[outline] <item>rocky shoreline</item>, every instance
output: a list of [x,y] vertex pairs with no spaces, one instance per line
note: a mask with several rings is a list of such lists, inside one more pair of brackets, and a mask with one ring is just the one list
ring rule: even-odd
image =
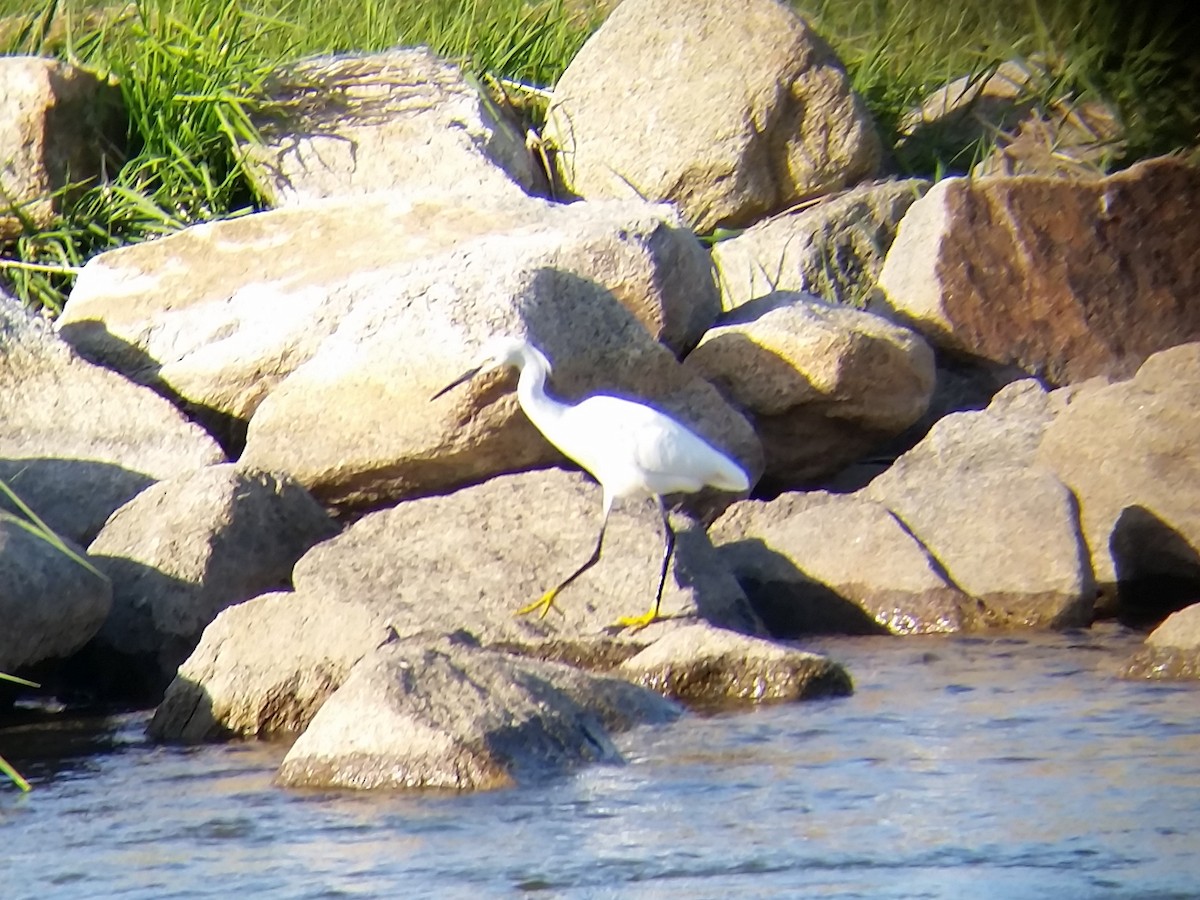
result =
[[[280,771],[281,784],[355,787],[495,787],[614,754],[608,733],[685,707],[747,704],[846,694],[853,674],[796,642],[813,633],[904,634],[1087,626],[1102,617],[1148,625],[1166,621],[1129,664],[1128,677],[1197,677],[1200,634],[1200,171],[1175,158],[1152,159],[1111,175],[1082,169],[987,175],[932,183],[888,176],[885,149],[838,61],[803,21],[773,0],[754,0],[734,28],[720,3],[689,3],[691,19],[669,15],[675,4],[625,0],[579,55],[556,88],[544,139],[554,151],[550,173],[503,110],[451,64],[423,49],[312,61],[279,76],[281,109],[250,157],[274,209],[190,229],[93,257],[54,324],[0,298],[0,476],[78,559],[32,534],[18,511],[0,519],[0,671],[49,676],[94,699],[159,703],[150,731],[158,740],[296,739]],[[687,498],[671,515],[680,537],[659,620],[641,630],[611,628],[652,598],[660,552],[653,509],[617,509],[601,561],[559,598],[562,615],[514,616],[594,540],[599,488],[571,468],[524,418],[509,374],[479,381],[436,404],[428,401],[497,332],[528,337],[553,363],[552,392],[568,402],[602,391],[653,403],[741,462],[757,486],[743,499],[713,492]],[[17,111],[26,133],[58,102],[53,83]],[[9,57],[0,77],[30,81],[57,64]],[[643,47],[648,21],[681,42],[669,61]],[[745,228],[710,250],[696,235],[716,226]],[[637,97],[611,90],[614,65]],[[302,76],[307,104],[284,103]]]

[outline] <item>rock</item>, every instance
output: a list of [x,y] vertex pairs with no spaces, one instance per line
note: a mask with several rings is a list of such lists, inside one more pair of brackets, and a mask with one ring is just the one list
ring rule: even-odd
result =
[[1096,589],[1073,493],[1049,471],[1031,464],[1048,420],[1053,416],[1053,401],[1030,383],[1017,383],[1002,390],[986,411],[953,414],[940,421],[923,440],[863,490],[862,496],[886,506],[944,569],[950,582],[982,603],[989,624],[1004,627],[1061,627],[1090,624]]
[[272,590],[289,587],[293,565],[312,545],[337,533],[337,526],[302,488],[269,475],[245,472],[232,465],[219,465],[161,482],[147,489],[114,513],[88,550],[96,564],[113,582],[114,608],[92,646],[103,659],[101,670],[129,664],[147,681],[146,693],[159,696],[178,667],[194,649],[204,629],[222,609]]
[[[268,595],[225,610],[214,620],[166,693],[151,728],[159,738],[201,741],[226,732],[249,736],[301,730],[354,663],[392,634],[405,639],[469,629],[483,645],[536,657],[571,660],[585,667],[606,666],[640,649],[669,627],[664,620],[638,632],[609,633],[614,619],[648,610],[657,584],[662,548],[656,509],[649,505],[618,505],[612,513],[601,561],[560,594],[555,612],[542,619],[513,613],[533,601],[591,553],[599,526],[600,490],[577,475],[553,471],[501,477],[452,494],[412,501],[363,517],[339,536],[312,548],[293,569],[294,594]],[[702,529],[678,516],[676,557],[664,591],[663,615],[699,616],[756,634],[762,629],[734,579],[720,563]]]
[[105,153],[124,138],[126,121],[119,88],[82,69],[50,59],[25,56],[0,56],[0,120],[5,123],[0,139],[0,243],[21,236],[27,220],[36,230],[49,228],[61,207],[99,179],[106,164],[115,168],[116,160]]
[[752,414],[765,456],[764,484],[770,487],[794,488],[830,474],[913,425],[925,412],[934,388],[934,353],[918,334],[870,313],[822,302],[814,297],[781,292],[744,304],[715,327],[685,360],[685,367],[716,386],[735,406]]
[[733,6],[714,0],[625,0],[583,46],[557,83],[547,115],[546,138],[558,149],[557,172],[569,190],[588,199],[637,196],[678,203],[686,221],[702,233],[719,226],[739,226],[803,200],[833,192],[874,174],[880,164],[880,142],[871,120],[833,52],[789,7],[771,0],[753,0]]
[[1101,589],[1107,594],[1118,591],[1123,612],[1138,621],[1155,620],[1195,597],[1200,587],[1200,463],[1195,452],[1200,443],[1200,415],[1194,399],[1200,395],[1200,343],[1190,343],[1152,355],[1129,382],[1088,384],[1064,394],[1066,403],[1046,429],[1037,452],[1037,463],[1054,472],[1078,497],[1082,527]]
[[813,492],[784,494],[771,501],[745,501],[734,505],[712,526],[711,535],[721,559],[727,564],[773,636],[791,638],[810,633],[903,634],[973,630],[986,624],[978,603],[949,582],[927,549],[883,506],[862,497]]
[[758,222],[735,237],[715,243],[711,254],[718,271],[724,308],[733,309],[749,301],[777,291],[799,291],[812,293],[830,301],[857,306],[872,292],[887,251],[895,237],[898,224],[911,204],[928,190],[930,182],[920,179],[903,179],[861,185],[845,192]]
[[[553,470],[498,477],[452,494],[414,500],[362,518],[339,537],[315,547],[295,566],[295,590],[312,596],[339,597],[387,611],[387,621],[402,638],[425,630],[443,634],[467,627],[487,646],[503,642],[533,651],[547,641],[590,642],[603,635],[618,618],[643,613],[652,605],[661,566],[664,539],[653,503],[620,502],[611,513],[601,560],[563,591],[551,616],[513,616],[515,610],[532,602],[588,557],[595,545],[601,517],[601,490],[581,474]],[[700,616],[721,625],[756,633],[758,624],[731,575],[719,564],[702,527],[678,514],[672,521],[678,536],[675,557],[663,591],[663,616]],[[641,631],[621,635],[640,645],[655,636],[662,622]]]
[[897,124],[897,154],[911,163],[921,163],[926,156],[949,157],[953,160],[968,160],[977,153],[981,145],[995,141],[998,135],[1008,132],[1037,108],[1039,95],[1046,90],[1051,74],[1044,60],[1008,60],[989,72],[980,71],[956,79],[929,94],[918,108],[908,111]]
[[306,727],[328,696],[342,684],[353,665],[373,648],[388,640],[390,634],[385,614],[365,606],[333,598],[304,596],[289,591],[268,594],[224,609],[204,631],[199,644],[172,680],[148,727],[148,734],[158,740],[193,744],[235,735],[248,738],[299,734]]
[[215,442],[197,426],[189,423],[164,399],[110,371],[81,360],[53,332],[46,321],[25,311],[16,301],[0,295],[0,472],[0,476],[55,533],[81,544],[89,543],[113,511],[155,481],[224,460]]
[[15,516],[0,511],[0,619],[5,625],[0,631],[0,672],[11,673],[44,660],[67,657],[83,646],[99,629],[110,609],[112,598],[111,587],[103,575],[87,567],[83,549],[65,540],[66,552],[32,530]]
[[474,364],[484,342],[499,332],[531,340],[555,365],[549,392],[568,403],[602,391],[649,401],[740,461],[753,479],[761,470],[761,448],[751,426],[707,382],[685,369],[607,289],[581,273],[609,241],[572,242],[527,232],[480,243],[457,261],[432,260],[386,294],[363,299],[313,357],[286,378],[257,409],[248,431],[243,464],[291,474],[326,504],[346,508],[377,508],[395,499],[426,495],[481,481],[490,476],[555,463],[563,458],[535,429],[517,405],[512,371],[478,379],[433,403],[432,395]]
[[[898,123],[897,155],[912,169],[924,170],[935,160],[957,174],[970,169],[974,177],[1017,174],[1088,179],[1102,178],[1115,159],[1125,152],[1124,132],[1117,109],[1100,101],[1076,101],[1068,95],[1053,100],[1054,81],[1063,67],[1062,60],[1031,59],[1007,61],[990,72],[979,72],[959,78],[928,96],[919,109],[909,111]],[[973,166],[969,164],[986,151],[986,156]]]
[[320,198],[349,195],[358,196],[388,190],[425,192],[430,187],[488,196],[522,189],[533,194],[546,191],[545,176],[537,167],[515,122],[458,66],[438,58],[426,47],[392,49],[381,53],[312,58],[277,72],[266,86],[268,96],[253,119],[264,143],[244,145],[248,172],[267,202],[274,206],[303,205]]
[[[463,307],[491,308],[513,278],[504,273],[538,266],[558,269],[569,287],[573,278],[592,285],[588,298],[608,292],[655,338],[680,353],[694,346],[721,310],[707,253],[666,207],[634,202],[558,206],[531,198],[455,196],[444,192],[420,197],[385,194],[272,211],[188,228],[171,236],[99,254],[85,266],[59,320],[60,333],[83,353],[137,380],[176,395],[199,416],[245,423],[274,389],[344,327],[353,332],[384,318],[403,330],[427,329],[425,340],[460,342]],[[342,376],[370,381],[373,373],[356,371],[353,356],[337,362]],[[304,418],[349,415],[350,409],[310,409]],[[404,235],[404,240],[380,241],[379,234]],[[348,352],[344,333],[334,355]],[[437,349],[424,345],[418,361]]]
[[997,135],[998,147],[973,168],[973,176],[977,178],[993,175],[1036,175],[1084,180],[1104,178],[1116,159],[1125,153],[1126,143],[1119,113],[1114,107],[1099,101],[1076,102],[1065,98],[1050,105],[1049,109],[1034,108],[1011,132]]
[[1144,647],[1135,654],[1122,670],[1121,675],[1126,678],[1174,680],[1200,680],[1200,601],[1173,613],[1147,637]]
[[564,771],[590,761],[620,761],[620,755],[608,735],[608,729],[624,729],[644,721],[664,721],[676,715],[674,706],[651,692],[620,680],[588,674],[564,665],[525,659],[483,649],[459,638],[433,644],[416,641],[390,643],[361,660],[291,748],[279,769],[278,782],[290,787],[494,789]]
[[661,694],[690,704],[709,707],[726,705],[735,701],[770,702],[791,701],[850,695],[853,691],[851,678],[844,668],[823,656],[702,624],[688,624],[670,631],[619,667],[620,674]]
[[879,283],[895,312],[945,348],[1019,366],[1056,384],[1066,384],[1098,375],[1127,378],[1152,352],[1200,338],[1200,307],[1188,300],[1200,290],[1200,221],[1192,213],[1200,202],[1200,170],[1172,157],[1143,162],[1105,179],[1083,183],[1054,178],[1027,177],[943,180],[909,208],[880,273]]

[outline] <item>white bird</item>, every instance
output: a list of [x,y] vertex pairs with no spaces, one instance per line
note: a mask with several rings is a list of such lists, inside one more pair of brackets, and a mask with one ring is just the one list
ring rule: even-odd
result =
[[435,399],[483,372],[511,365],[519,370],[517,393],[520,405],[533,424],[556,448],[591,474],[603,488],[603,512],[600,530],[592,555],[561,582],[535,602],[519,610],[518,615],[539,611],[543,618],[553,605],[556,595],[599,561],[610,511],[616,498],[655,498],[665,533],[665,548],[654,604],[645,615],[617,620],[620,626],[643,627],[658,617],[666,577],[676,541],[663,499],[664,494],[697,492],[707,485],[735,493],[749,490],[749,476],[738,463],[662,412],[637,402],[610,395],[592,395],[573,405],[549,397],[544,387],[552,367],[545,355],[529,342],[511,337],[496,337],[485,345],[475,366],[430,398]]

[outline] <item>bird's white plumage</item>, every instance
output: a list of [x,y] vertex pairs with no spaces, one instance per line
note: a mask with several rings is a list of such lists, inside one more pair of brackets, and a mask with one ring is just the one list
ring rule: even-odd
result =
[[565,454],[590,472],[616,497],[634,497],[698,491],[708,485],[738,491],[748,489],[745,473],[728,458],[681,425],[657,410],[629,400],[612,396],[596,395],[568,408],[543,434]]
[[748,477],[738,464],[680,423],[652,407],[628,399],[607,395],[593,395],[573,405],[551,398],[544,389],[551,367],[545,356],[528,342],[503,336],[490,341],[483,350],[477,372],[508,365],[519,367],[518,399],[527,416],[545,437],[568,457],[590,472],[612,497],[644,497],[683,492],[696,492],[709,485],[734,492],[749,489]]
[[652,407],[628,399],[607,395],[593,395],[573,405],[549,397],[544,387],[551,368],[548,359],[529,342],[511,337],[499,337],[488,342],[474,368],[437,395],[479,372],[512,365],[520,370],[517,391],[520,405],[533,424],[561,452],[592,474],[603,488],[603,520],[596,548],[591,558],[539,601],[522,612],[541,608],[543,616],[553,603],[554,596],[599,559],[609,511],[616,498],[655,498],[661,514],[667,541],[655,604],[649,614],[623,623],[645,625],[657,616],[667,568],[674,544],[674,535],[661,498],[666,494],[697,492],[708,485],[735,493],[749,490],[749,478],[740,465],[680,423]]

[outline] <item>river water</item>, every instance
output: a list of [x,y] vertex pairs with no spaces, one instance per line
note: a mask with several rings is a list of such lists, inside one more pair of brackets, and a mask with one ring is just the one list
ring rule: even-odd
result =
[[644,727],[618,737],[626,764],[600,766],[508,791],[478,795],[294,792],[271,785],[283,747],[241,744],[195,748],[153,747],[143,739],[146,713],[0,730],[0,749],[35,782],[32,794],[0,789],[0,898],[61,898],[613,897],[1066,898],[1200,898],[1200,685],[1124,682],[1112,675],[1141,637],[1108,625],[1058,635],[928,638],[828,638],[808,644],[847,664],[857,685],[854,697],[707,716],[690,714],[667,726]]

